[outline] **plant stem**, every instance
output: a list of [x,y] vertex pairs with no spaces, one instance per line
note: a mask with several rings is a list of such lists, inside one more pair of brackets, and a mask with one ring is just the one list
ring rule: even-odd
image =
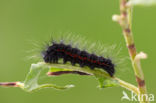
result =
[[118,81],[121,87],[122,87],[130,91],[132,91],[137,95],[139,95],[139,91],[137,87],[131,84],[124,81],[120,79],[115,77],[114,79]]
[[[132,6],[129,6],[128,8],[127,4],[128,0],[120,0],[120,19],[118,21],[121,27],[122,27],[123,33],[126,43],[128,49],[132,64],[133,68],[135,73],[136,79],[138,86],[140,94],[140,96],[144,94],[147,94],[146,86],[145,83],[144,76],[140,63],[140,59],[142,58],[136,58],[138,54],[137,55],[136,48],[134,42],[132,31],[131,24],[132,26],[131,18],[132,20]],[[143,101],[140,101],[140,103],[149,103],[146,99],[145,95],[144,97],[143,95]]]

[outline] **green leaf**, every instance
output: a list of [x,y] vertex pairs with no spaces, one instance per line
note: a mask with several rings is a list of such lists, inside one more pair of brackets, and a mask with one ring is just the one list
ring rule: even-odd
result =
[[[79,71],[90,74],[91,75],[93,75],[98,79],[99,83],[99,87],[102,88],[117,86],[119,86],[119,83],[115,80],[111,78],[113,77],[110,77],[110,75],[104,71],[105,70],[95,68],[94,70],[91,69],[87,67],[84,67],[82,68],[78,66],[73,66],[66,64],[67,65],[61,64],[52,64],[51,66],[51,70],[50,68],[49,72],[53,72],[57,71],[55,72],[60,71],[76,71],[74,70]],[[69,69],[66,69],[67,68]]]
[[49,72],[53,72],[66,71],[72,71],[74,70],[63,68],[52,68],[54,67],[50,68]]
[[99,82],[99,86],[97,87],[101,88],[105,88],[112,87],[119,86],[119,85],[118,81],[115,80],[110,78],[106,78],[97,76],[95,77],[97,78]]
[[30,70],[30,72],[28,74],[24,83],[24,88],[23,89],[29,92],[36,90],[38,90],[44,88],[53,88],[61,90],[66,89],[73,87],[73,85],[59,86],[58,86],[54,84],[43,84],[39,85],[38,83],[38,79],[40,75],[43,70],[47,70],[48,71],[50,67],[48,65],[41,63],[37,63],[39,64],[32,64]]
[[103,82],[103,86],[104,88],[109,87],[119,86],[119,85],[118,81],[114,80],[107,79]]
[[38,83],[39,79],[40,77],[41,79],[41,74],[45,74],[44,75],[47,73],[61,72],[60,73],[63,71],[72,71],[70,72],[63,72],[66,73],[71,73],[83,75],[90,75],[95,76],[98,80],[101,88],[111,87],[116,86],[118,85],[117,81],[110,76],[107,72],[101,69],[95,68],[94,70],[89,68],[90,67],[86,67],[88,66],[82,68],[79,66],[78,65],[74,66],[67,64],[52,64],[41,62],[39,62],[39,63],[31,65],[29,73],[28,73],[24,82],[16,82],[15,81],[16,85],[11,87],[19,87],[23,89],[28,92],[30,92],[38,90],[44,88],[53,88],[61,90],[67,89],[73,87],[73,85],[59,86],[58,86],[54,84],[45,84],[47,83],[40,84]]
[[131,5],[140,5],[145,6],[156,5],[156,0],[130,0],[129,3]]

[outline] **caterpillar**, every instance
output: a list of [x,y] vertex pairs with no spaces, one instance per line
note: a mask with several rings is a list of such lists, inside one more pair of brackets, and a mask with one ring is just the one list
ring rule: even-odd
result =
[[46,49],[42,51],[42,55],[44,62],[49,63],[59,63],[57,62],[61,59],[63,59],[63,63],[66,64],[68,62],[70,62],[73,66],[77,64],[79,64],[81,68],[82,67],[87,66],[91,69],[94,70],[95,68],[102,69],[107,72],[110,76],[113,76],[115,73],[115,64],[113,64],[111,59],[103,57],[104,56],[97,56],[96,54],[87,52],[86,50],[82,50],[78,48],[74,47],[73,48],[71,44],[66,44],[61,41],[62,42],[58,42],[52,41],[51,45],[49,45]]

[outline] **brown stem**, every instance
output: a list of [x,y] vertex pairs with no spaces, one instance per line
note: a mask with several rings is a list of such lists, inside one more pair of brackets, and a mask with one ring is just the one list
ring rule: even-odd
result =
[[16,82],[3,82],[5,83],[0,83],[0,86],[7,87],[17,87],[16,83],[17,84]]
[[[132,10],[131,12],[132,8],[133,7],[127,7],[127,4],[128,0],[120,0],[120,20],[118,21],[121,27],[122,27],[123,33],[126,43],[128,49],[132,64],[133,68],[135,73],[136,79],[140,93],[140,95],[145,94],[147,93],[146,88],[144,77],[144,76],[140,63],[140,58],[136,58],[136,56],[139,54],[137,54],[135,45],[132,32],[131,25],[132,24],[131,20]],[[148,102],[144,96],[143,101],[140,102],[142,103],[148,103]]]

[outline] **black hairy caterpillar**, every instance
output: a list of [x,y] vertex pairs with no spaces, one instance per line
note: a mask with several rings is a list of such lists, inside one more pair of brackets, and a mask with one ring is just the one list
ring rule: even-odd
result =
[[63,59],[63,63],[72,62],[70,63],[74,66],[75,64],[79,64],[81,68],[82,67],[87,66],[91,69],[97,68],[101,69],[100,68],[104,70],[111,76],[113,76],[115,73],[115,66],[110,59],[102,57],[103,56],[98,56],[92,53],[93,54],[86,52],[88,51],[77,49],[79,48],[74,48],[70,45],[69,44],[65,44],[62,42],[59,43],[53,42],[52,41],[52,45],[48,46],[46,50],[42,51],[43,59],[46,63],[58,63],[59,59]]

